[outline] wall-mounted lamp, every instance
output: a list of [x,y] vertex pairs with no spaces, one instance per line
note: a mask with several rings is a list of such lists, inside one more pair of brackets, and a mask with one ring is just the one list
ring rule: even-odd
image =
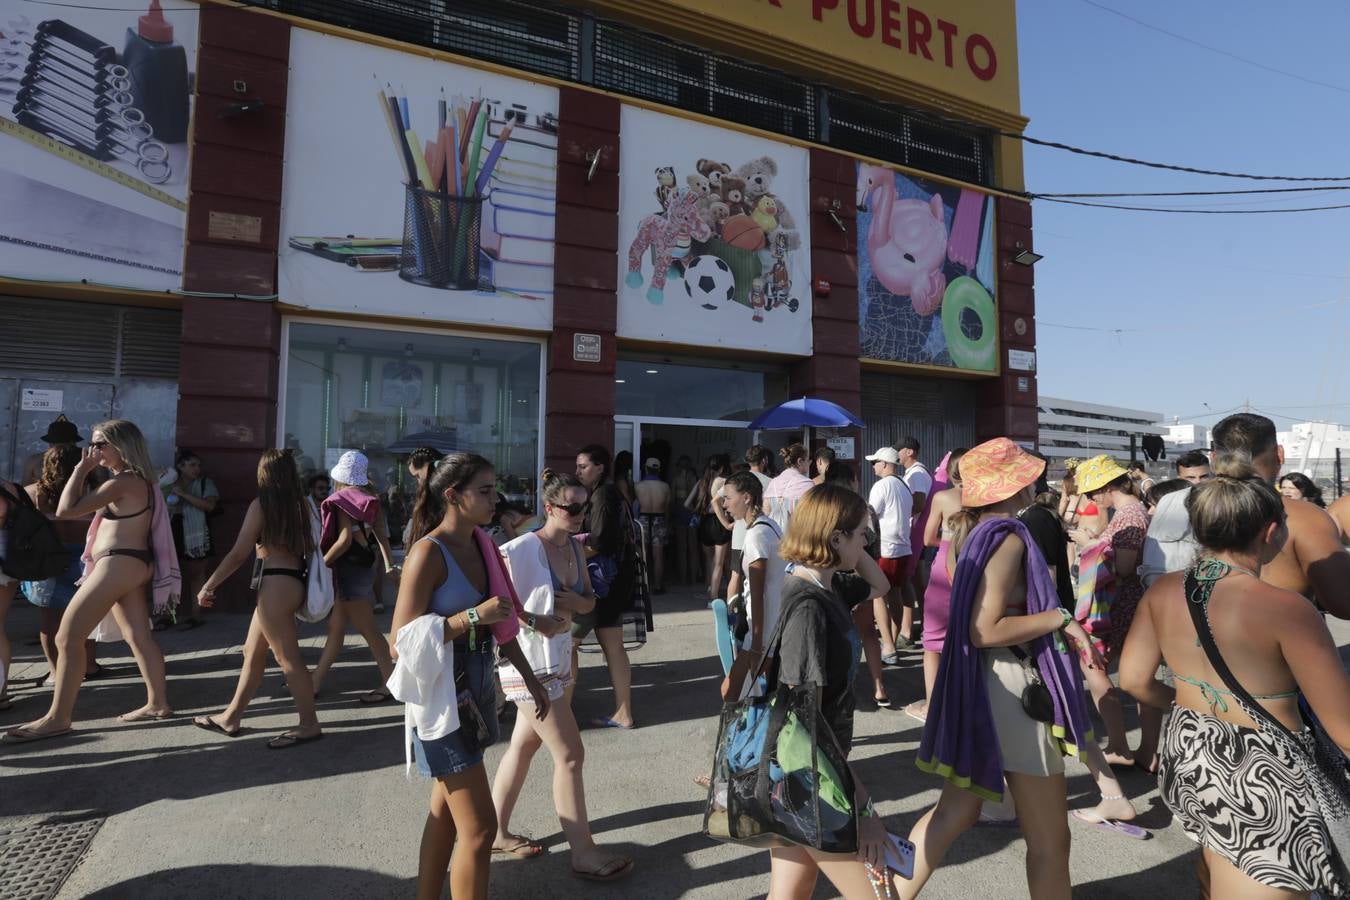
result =
[[265,105],[262,100],[250,99],[225,105],[217,113],[218,119],[233,119],[261,112]]
[[831,201],[827,213],[842,233],[847,233],[847,228],[841,219],[839,214],[842,208],[841,202],[836,198]]
[[1031,250],[1024,247],[1020,241],[1015,244],[1016,251],[1011,260],[1012,262],[1026,267],[1031,267],[1043,259],[1043,255],[1038,254]]
[[601,148],[595,148],[588,151],[585,156],[585,160],[589,165],[585,181],[588,186],[591,183],[596,173],[600,159],[601,153]]

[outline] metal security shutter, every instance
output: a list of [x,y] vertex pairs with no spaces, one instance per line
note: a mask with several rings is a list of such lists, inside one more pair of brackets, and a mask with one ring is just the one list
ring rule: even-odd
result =
[[116,370],[119,308],[113,306],[15,298],[0,296],[0,331],[5,337],[0,355],[0,368],[22,372],[64,375],[86,375],[113,376]]
[[[976,430],[975,385],[969,382],[865,372],[862,376],[862,412],[865,424],[862,455],[870,454],[880,447],[893,445],[903,437],[912,435],[920,442],[920,460],[932,470],[950,449],[974,446]],[[860,478],[865,493],[875,480],[869,464],[860,461]]]
[[111,305],[8,297],[0,296],[0,333],[6,336],[0,356],[0,369],[25,374],[178,379],[181,336],[181,313],[174,310],[117,307]]
[[122,311],[121,324],[121,354],[119,375],[127,377],[177,379],[179,373],[181,333],[181,313],[171,310],[131,308]]

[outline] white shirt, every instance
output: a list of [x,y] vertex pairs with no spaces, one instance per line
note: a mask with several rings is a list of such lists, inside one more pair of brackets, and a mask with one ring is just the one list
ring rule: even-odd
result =
[[[732,529],[731,550],[743,550],[748,526],[743,519],[736,518]],[[752,472],[761,483],[761,488],[766,488],[770,481],[769,477],[752,470]],[[725,496],[725,482],[721,493]]]
[[[925,494],[925,506],[930,498],[933,482],[931,474],[921,463],[916,462],[913,466],[906,470],[903,476],[904,481],[909,487],[913,495]],[[912,510],[913,516],[919,516],[923,513],[923,508],[916,508]]]
[[886,476],[878,480],[871,489],[868,500],[869,505],[878,518],[882,558],[897,558],[910,555],[910,531],[913,508],[913,493],[899,477]]
[[1164,574],[1184,570],[1195,561],[1200,548],[1191,530],[1186,501],[1191,489],[1187,488],[1162,497],[1154,511],[1144,544],[1137,574],[1146,588]]
[[[764,620],[762,624],[762,640],[767,640],[776,626],[781,608],[781,593],[786,571],[786,567],[779,554],[781,534],[776,523],[769,517],[761,514],[754,524],[747,527],[743,552],[742,573],[746,581],[743,591],[749,597],[749,579],[750,565],[759,560],[765,560],[765,578],[763,598]],[[753,613],[747,599],[746,607],[747,619],[752,620]],[[751,645],[752,636],[747,634],[744,647],[748,649]]]

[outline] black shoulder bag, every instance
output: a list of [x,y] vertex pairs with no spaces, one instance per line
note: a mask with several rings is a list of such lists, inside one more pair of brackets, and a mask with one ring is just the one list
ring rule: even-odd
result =
[[19,488],[17,497],[1,486],[0,493],[8,502],[9,508],[5,528],[8,533],[8,548],[6,557],[0,561],[0,572],[19,581],[39,581],[58,576],[67,571],[71,563],[71,554],[60,539],[53,524],[36,506],[25,490]]

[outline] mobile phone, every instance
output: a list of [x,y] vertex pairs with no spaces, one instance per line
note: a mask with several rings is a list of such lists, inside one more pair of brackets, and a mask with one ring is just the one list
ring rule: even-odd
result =
[[252,571],[249,589],[255,591],[259,589],[263,575],[264,561],[261,557],[255,557],[254,564]]
[[888,838],[886,846],[886,859],[887,867],[896,872],[899,876],[908,880],[914,878],[915,846],[906,839],[888,833]]

